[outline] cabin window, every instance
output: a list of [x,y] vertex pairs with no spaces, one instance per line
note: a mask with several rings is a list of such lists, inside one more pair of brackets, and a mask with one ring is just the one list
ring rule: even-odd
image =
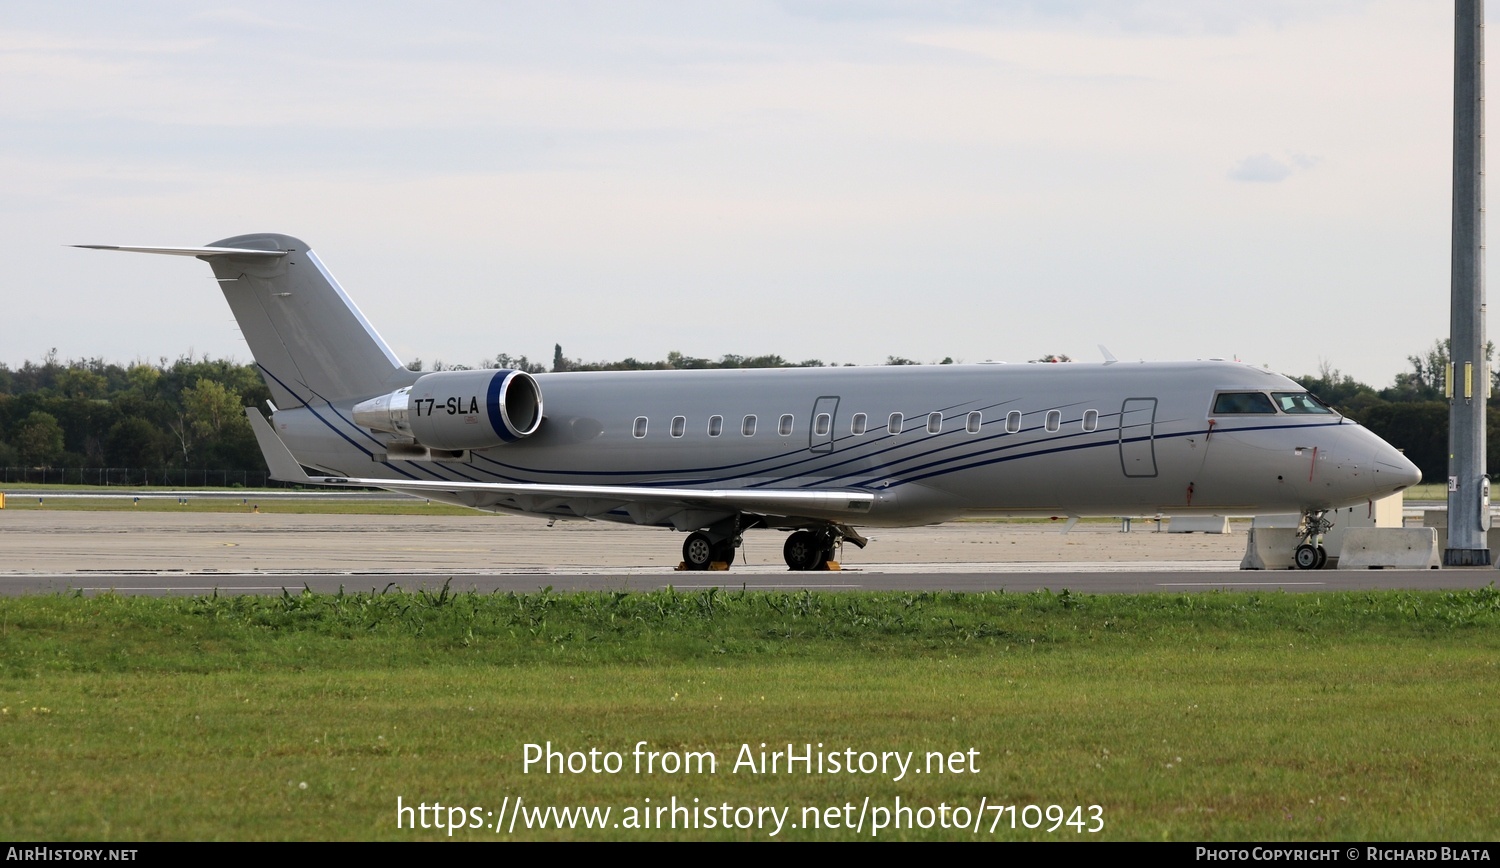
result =
[[1312,394],[1305,392],[1280,392],[1272,393],[1272,397],[1283,413],[1292,414],[1334,414],[1333,410]]
[[1082,419],[1082,427],[1085,432],[1091,432],[1097,430],[1099,414],[1097,410],[1090,409],[1085,412]]
[[887,430],[889,434],[899,434],[903,426],[903,414],[898,412],[891,414],[888,421]]
[[789,414],[785,414],[780,417],[778,427],[778,432],[781,437],[790,436],[793,432],[794,417]]
[[707,432],[709,437],[717,437],[721,435],[723,428],[723,417],[719,415],[714,415],[709,418]]
[[672,438],[680,438],[684,435],[686,426],[686,420],[684,416],[674,416],[671,421],[670,434]]
[[941,412],[934,412],[929,414],[927,420],[926,429],[929,434],[937,434],[941,432],[943,418]]
[[1217,395],[1213,407],[1213,414],[1274,414],[1276,410],[1270,399],[1262,392],[1225,392]]
[[1020,411],[1011,411],[1006,415],[1005,429],[1006,433],[1014,434],[1020,432],[1022,420],[1022,415]]
[[814,423],[814,435],[818,437],[827,437],[831,428],[831,415],[824,413],[816,416]]
[[1056,433],[1060,428],[1061,414],[1059,410],[1051,410],[1047,412],[1045,419],[1045,427],[1047,432]]
[[982,425],[982,413],[979,411],[972,411],[967,414],[966,423],[966,431],[971,434],[979,433]]
[[868,420],[866,413],[858,413],[853,416],[851,424],[851,434],[858,436],[866,433]]
[[638,439],[645,437],[648,429],[648,419],[644,416],[640,416],[635,418],[632,432],[634,437]]
[[742,425],[742,435],[746,437],[755,435],[757,418],[755,415],[746,415],[743,420]]

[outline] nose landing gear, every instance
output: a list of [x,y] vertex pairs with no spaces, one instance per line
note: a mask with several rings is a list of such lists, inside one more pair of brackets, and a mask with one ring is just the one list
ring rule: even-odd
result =
[[1332,522],[1325,518],[1326,510],[1310,510],[1304,512],[1299,533],[1302,542],[1296,549],[1294,555],[1294,563],[1297,569],[1321,569],[1327,564],[1328,554],[1322,543],[1324,535],[1332,528]]

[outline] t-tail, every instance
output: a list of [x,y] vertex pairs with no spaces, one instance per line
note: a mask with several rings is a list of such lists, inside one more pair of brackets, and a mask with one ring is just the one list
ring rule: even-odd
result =
[[199,257],[209,263],[276,404],[284,408],[305,404],[344,403],[394,391],[412,384],[418,376],[405,368],[318,258],[301,240],[287,235],[264,233],[230,237],[203,247],[161,247],[78,245],[91,248]]

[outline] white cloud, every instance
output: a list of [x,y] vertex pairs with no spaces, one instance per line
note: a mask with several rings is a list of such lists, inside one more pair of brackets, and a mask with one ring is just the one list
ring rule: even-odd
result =
[[1229,177],[1238,181],[1275,183],[1290,177],[1293,172],[1293,167],[1267,154],[1257,154],[1245,158],[1228,173]]
[[[92,17],[39,5],[0,44],[0,231],[8,240],[7,320],[0,333],[0,360],[15,364],[56,344],[63,356],[174,356],[184,348],[245,355],[221,314],[194,336],[201,298],[179,321],[171,300],[207,282],[197,263],[57,252],[64,242],[197,243],[249,231],[290,231],[316,246],[379,328],[408,355],[473,362],[501,351],[547,357],[555,340],[583,358],[760,352],[829,359],[1086,357],[1102,341],[1124,358],[1240,355],[1292,370],[1315,370],[1319,358],[1380,384],[1444,329],[1452,11],[1424,3],[1123,3],[883,4],[872,14],[845,14],[843,4],[440,4],[420,17],[399,6],[265,2],[244,13],[201,16],[189,4],[100,4]],[[1332,310],[1348,292],[1369,316],[1253,329],[1242,312],[1247,293],[1268,309],[1297,309],[1314,292]],[[1437,287],[1436,304],[1411,301]]]

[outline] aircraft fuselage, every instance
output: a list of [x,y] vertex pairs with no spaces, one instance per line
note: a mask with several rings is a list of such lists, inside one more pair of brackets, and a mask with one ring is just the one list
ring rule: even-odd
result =
[[[272,420],[299,460],[338,476],[481,482],[765,489],[856,489],[877,495],[862,525],[910,525],[978,515],[1110,515],[1295,512],[1345,506],[1391,493],[1416,481],[1409,461],[1366,429],[1333,413],[1213,413],[1216,396],[1227,392],[1300,393],[1304,390],[1286,378],[1236,362],[1052,364],[560,373],[535,375],[547,410],[536,434],[502,446],[471,451],[458,461],[410,461],[389,457],[387,437],[350,423],[352,405],[282,409]],[[471,506],[576,518],[576,508],[562,504],[520,510],[505,500],[464,495],[451,499]],[[616,509],[588,517],[638,521]],[[446,408],[463,416],[468,405]]]

